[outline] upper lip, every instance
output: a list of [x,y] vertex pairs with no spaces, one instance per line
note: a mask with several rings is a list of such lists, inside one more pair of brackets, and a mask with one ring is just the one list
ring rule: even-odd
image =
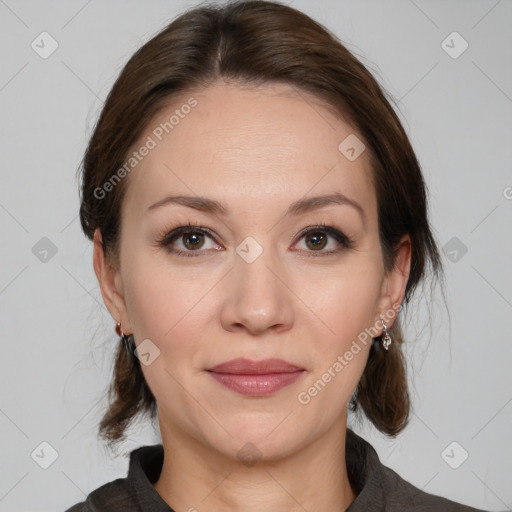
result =
[[209,368],[208,371],[218,373],[241,374],[265,374],[286,373],[290,373],[303,370],[303,369],[284,360],[280,359],[268,359],[256,361],[244,358],[237,358],[222,363]]

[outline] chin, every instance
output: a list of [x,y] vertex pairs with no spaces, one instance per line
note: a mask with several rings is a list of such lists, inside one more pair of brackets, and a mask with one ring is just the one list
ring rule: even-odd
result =
[[[234,424],[225,424],[226,429],[233,436],[231,437],[222,430],[221,439],[207,439],[212,447],[221,452],[224,456],[241,461],[249,461],[264,460],[271,461],[281,459],[288,456],[299,449],[301,445],[305,442],[304,435],[297,430],[278,426],[283,417],[268,418],[264,421],[258,421],[250,417],[243,421],[239,421]],[[293,427],[293,423],[288,426]]]

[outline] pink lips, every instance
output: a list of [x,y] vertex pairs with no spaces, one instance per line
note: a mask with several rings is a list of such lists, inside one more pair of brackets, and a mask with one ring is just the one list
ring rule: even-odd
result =
[[220,364],[208,369],[211,376],[221,384],[238,393],[249,396],[267,396],[296,381],[305,371],[304,369],[279,359],[269,359],[258,361],[254,361],[242,358],[238,358]]

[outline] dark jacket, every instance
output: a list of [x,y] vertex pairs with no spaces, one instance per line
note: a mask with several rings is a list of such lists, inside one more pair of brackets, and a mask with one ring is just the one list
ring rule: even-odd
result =
[[[345,512],[486,512],[479,509],[457,503],[444,498],[426,493],[404,480],[395,472],[381,463],[375,449],[365,440],[347,427],[346,444],[346,456],[348,476],[358,496]],[[162,444],[143,446],[131,452],[127,478],[120,478],[100,487],[87,496],[86,500],[70,508],[65,512],[175,512],[163,500],[152,485],[158,480],[162,468],[164,451]]]

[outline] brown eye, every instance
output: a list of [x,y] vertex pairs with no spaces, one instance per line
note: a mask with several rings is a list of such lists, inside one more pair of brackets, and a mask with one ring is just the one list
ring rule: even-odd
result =
[[323,256],[333,255],[338,253],[345,249],[349,249],[353,247],[353,240],[340,231],[333,227],[324,224],[310,227],[302,231],[298,236],[302,245],[301,249],[310,255]]
[[314,250],[323,249],[327,244],[327,237],[324,233],[316,231],[318,232],[311,232],[305,236],[306,244],[310,249]]
[[216,244],[215,239],[210,230],[206,228],[188,225],[189,226],[181,226],[160,237],[159,244],[164,247],[170,252],[182,256],[199,256],[209,252],[208,249],[220,250],[218,244]]
[[202,247],[204,243],[204,234],[200,232],[196,231],[190,231],[182,234],[182,240],[183,244],[187,249],[194,250]]

